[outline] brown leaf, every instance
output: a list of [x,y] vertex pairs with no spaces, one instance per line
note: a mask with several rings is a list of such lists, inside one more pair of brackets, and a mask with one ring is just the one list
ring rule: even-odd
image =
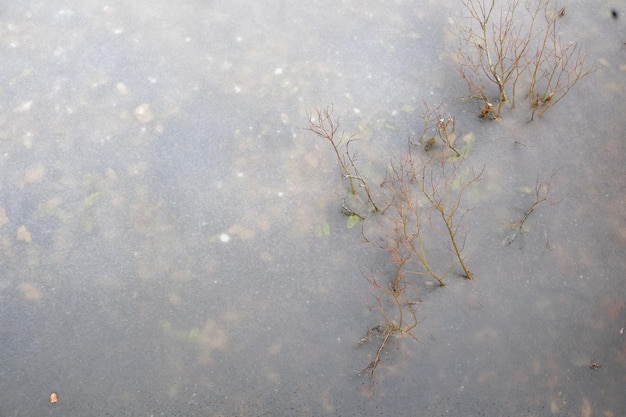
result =
[[17,240],[22,241],[29,243],[32,241],[32,237],[30,233],[27,228],[23,225],[22,225],[17,229],[16,236]]

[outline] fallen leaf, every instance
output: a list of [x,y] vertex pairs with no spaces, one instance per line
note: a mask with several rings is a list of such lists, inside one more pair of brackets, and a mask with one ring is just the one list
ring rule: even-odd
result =
[[17,240],[22,241],[29,243],[32,241],[32,237],[30,233],[27,228],[23,225],[22,225],[17,229],[16,236]]
[[581,417],[591,417],[592,413],[592,407],[591,402],[587,397],[583,397],[583,402],[581,408]]
[[6,212],[4,208],[2,207],[0,207],[0,226],[1,226],[9,222],[9,220],[6,214]]
[[241,239],[244,240],[250,240],[255,237],[255,233],[253,229],[247,228],[240,224],[235,224],[230,227],[227,231],[227,233],[237,236]]
[[24,181],[27,183],[34,183],[40,181],[43,177],[45,173],[45,169],[43,165],[37,164],[26,169],[24,176]]
[[42,298],[42,294],[39,288],[34,285],[35,284],[29,283],[21,283],[17,288],[21,291],[24,297],[30,300],[38,300]]

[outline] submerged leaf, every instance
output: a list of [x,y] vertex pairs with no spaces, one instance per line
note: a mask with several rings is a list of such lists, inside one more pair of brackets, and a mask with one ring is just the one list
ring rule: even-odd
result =
[[21,225],[17,230],[16,235],[17,240],[22,241],[29,243],[32,242],[32,238],[31,234],[25,225]]
[[350,229],[354,227],[359,222],[359,218],[357,215],[353,214],[349,216],[348,215],[347,224],[347,228]]
[[96,203],[96,202],[99,198],[101,194],[100,192],[94,192],[85,198],[82,203],[83,207],[89,207]]
[[200,334],[200,329],[196,327],[194,327],[189,331],[188,335],[188,339],[193,342],[195,342],[198,338]]

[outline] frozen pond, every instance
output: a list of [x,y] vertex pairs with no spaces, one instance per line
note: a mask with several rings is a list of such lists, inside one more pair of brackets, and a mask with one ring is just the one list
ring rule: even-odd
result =
[[[0,11],[0,333],[0,416],[478,416],[620,416],[625,414],[626,342],[626,180],[624,128],[626,77],[626,3],[571,2],[558,18],[562,38],[581,43],[592,71],[539,120],[529,123],[528,100],[504,111],[501,119],[480,118],[481,100],[470,100],[456,61],[462,1],[315,1],[306,3],[226,1],[75,3],[60,0],[4,5]],[[406,156],[407,138],[417,143],[423,130],[424,103],[455,120],[455,131],[465,153],[464,166],[483,174],[462,196],[464,258],[475,279],[466,280],[458,263],[444,276],[445,288],[418,274],[401,299],[405,315],[414,309],[418,324],[409,333],[395,332],[383,347],[373,381],[364,369],[375,359],[386,317],[396,321],[393,301],[373,281],[388,289],[397,267],[389,247],[396,198],[390,198],[387,173]],[[310,113],[331,105],[347,135],[354,135],[355,162],[377,198],[394,206],[383,215],[356,210],[331,144],[308,130]],[[452,259],[443,229],[431,227],[432,211],[422,225],[432,233],[423,240],[436,267]],[[442,141],[432,151],[421,142],[410,147],[418,159],[441,153]],[[344,215],[353,207],[364,220]],[[524,218],[517,233],[509,227]]]

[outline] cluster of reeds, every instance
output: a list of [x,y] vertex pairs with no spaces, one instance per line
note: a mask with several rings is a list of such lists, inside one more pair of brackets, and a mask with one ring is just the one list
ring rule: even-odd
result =
[[[481,178],[484,169],[476,170],[467,163],[467,154],[471,140],[458,136],[455,117],[444,114],[441,108],[425,108],[422,134],[414,141],[408,140],[406,151],[390,159],[385,179],[381,185],[374,187],[371,180],[363,176],[351,147],[357,139],[340,131],[339,118],[333,118],[333,106],[309,112],[307,130],[324,139],[331,145],[350,195],[342,205],[344,213],[364,223],[376,215],[386,227],[375,236],[363,235],[366,240],[387,252],[391,268],[386,268],[388,275],[367,278],[375,291],[376,305],[372,309],[380,313],[381,323],[369,329],[360,344],[378,338],[377,348],[372,360],[359,374],[370,376],[373,393],[377,368],[393,337],[408,336],[416,339],[413,331],[418,324],[417,310],[421,286],[444,287],[447,279],[455,269],[466,279],[474,279],[463,255],[467,236],[467,216],[469,211],[462,199]],[[564,98],[572,87],[592,72],[578,43],[565,43],[558,34],[557,23],[565,14],[565,8],[558,8],[556,0],[508,0],[503,6],[495,0],[461,0],[467,14],[467,23],[456,26],[461,44],[457,54],[462,76],[467,83],[471,96],[480,100],[480,117],[500,119],[505,103],[512,109],[520,93],[529,104],[530,119],[541,118],[549,108]],[[553,173],[545,182],[536,182],[534,202],[512,227],[513,231],[505,240],[505,244],[511,244],[523,230],[524,223],[541,203],[555,204],[549,197]]]
[[558,6],[557,0],[539,0],[531,2],[519,0],[508,0],[504,2],[493,0],[462,0],[463,5],[468,14],[466,22],[458,25],[456,29],[460,44],[457,53],[461,74],[467,83],[471,96],[481,101],[480,117],[500,118],[504,102],[513,108],[519,93],[530,103],[531,119],[542,117],[546,110],[564,98],[573,86],[592,72],[578,43],[565,41],[558,35],[558,21],[566,15],[566,8]]
[[[364,236],[368,241],[388,252],[393,271],[388,278],[368,278],[369,283],[376,289],[376,311],[380,313],[382,323],[370,329],[362,343],[377,335],[379,342],[374,358],[361,373],[370,375],[373,389],[376,370],[384,350],[394,336],[408,335],[414,337],[412,331],[418,323],[416,312],[420,286],[430,282],[438,286],[445,286],[445,279],[458,265],[464,278],[473,279],[463,254],[467,234],[466,217],[469,211],[462,206],[462,198],[466,191],[480,179],[482,172],[466,166],[466,148],[458,149],[455,119],[451,116],[441,116],[439,107],[433,110],[426,107],[423,119],[423,132],[417,142],[408,141],[406,150],[399,156],[390,160],[386,178],[375,194],[367,179],[361,175],[349,146],[353,139],[339,133],[339,119],[332,116],[333,107],[327,107],[308,114],[309,122],[308,129],[331,144],[344,178],[349,186],[349,192],[369,208],[369,215],[381,216],[388,227],[377,236]],[[367,221],[369,216],[364,213],[358,214],[344,203],[343,208],[345,213]],[[373,194],[380,196],[384,203],[374,201]]]
[[[405,251],[419,266],[419,274],[432,278],[440,286],[445,286],[444,279],[458,262],[465,278],[472,279],[472,275],[468,268],[462,255],[467,231],[465,221],[469,210],[461,206],[462,198],[466,191],[481,178],[483,170],[477,171],[466,163],[467,143],[458,140],[455,120],[451,115],[443,116],[439,107],[432,110],[425,105],[423,130],[417,144],[423,144],[423,150],[409,140],[405,153],[390,162],[387,179],[382,185],[392,197],[389,216],[395,221],[397,240],[404,243]],[[448,246],[450,261],[436,268],[428,261],[433,257],[427,254],[426,240],[441,254],[442,250],[432,243],[442,237]],[[459,149],[457,142],[461,142],[463,148]],[[433,142],[435,136],[440,139]]]

